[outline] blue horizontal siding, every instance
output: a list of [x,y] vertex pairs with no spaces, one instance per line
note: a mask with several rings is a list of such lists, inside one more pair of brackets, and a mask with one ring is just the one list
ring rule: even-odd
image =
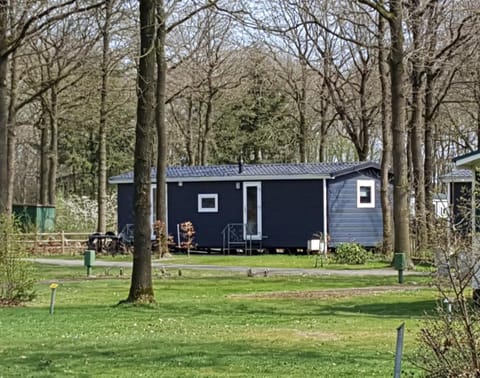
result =
[[[374,247],[381,243],[383,236],[382,214],[380,198],[380,182],[377,176],[366,173],[358,175],[349,175],[328,183],[328,224],[330,239],[330,246],[334,247],[341,243],[352,242],[358,243],[367,247]],[[375,180],[375,208],[357,208],[357,180],[371,180]]]

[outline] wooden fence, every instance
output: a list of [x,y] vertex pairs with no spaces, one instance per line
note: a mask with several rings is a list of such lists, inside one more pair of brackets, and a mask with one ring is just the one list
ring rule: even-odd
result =
[[72,255],[81,254],[87,249],[87,243],[90,233],[78,233],[61,231],[56,233],[23,233],[18,235],[21,242],[27,244],[27,248],[30,253],[34,255],[64,255],[68,254]]

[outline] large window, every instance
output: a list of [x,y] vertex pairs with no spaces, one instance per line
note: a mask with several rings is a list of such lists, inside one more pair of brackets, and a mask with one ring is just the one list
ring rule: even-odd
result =
[[214,193],[216,194],[198,194],[198,212],[218,212],[218,194]]
[[375,180],[357,180],[357,208],[375,208]]

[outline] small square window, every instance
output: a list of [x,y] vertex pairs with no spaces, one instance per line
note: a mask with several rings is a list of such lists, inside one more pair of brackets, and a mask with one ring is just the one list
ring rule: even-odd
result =
[[357,180],[357,208],[375,208],[375,180]]
[[218,212],[218,194],[198,194],[198,212]]

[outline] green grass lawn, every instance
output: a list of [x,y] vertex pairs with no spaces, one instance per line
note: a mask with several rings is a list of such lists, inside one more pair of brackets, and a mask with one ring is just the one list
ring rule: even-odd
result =
[[338,264],[331,258],[326,259],[313,255],[296,255],[270,254],[246,256],[244,255],[202,255],[192,254],[188,256],[184,254],[174,254],[171,259],[166,260],[165,264],[173,263],[184,264],[206,264],[226,266],[266,267],[279,268],[306,268],[308,269],[316,267],[322,269],[368,269],[385,268],[390,266],[389,262],[377,259],[370,261],[364,265],[356,265]]
[[[96,271],[97,279],[85,280],[85,269],[35,265],[35,277],[41,280],[37,286],[38,298],[26,307],[0,308],[0,377],[60,377],[65,376],[88,377],[387,377],[393,374],[396,329],[402,322],[406,322],[406,336],[404,372],[418,373],[407,359],[414,356],[414,343],[424,312],[435,307],[435,292],[427,288],[358,295],[333,294],[329,296],[315,296],[310,292],[327,289],[395,285],[396,277],[252,277],[224,272],[203,272],[184,270],[182,276],[155,277],[156,306],[115,306],[128,295],[129,279],[113,277],[117,273]],[[49,314],[50,289],[48,283],[58,279],[55,313]],[[427,283],[428,277],[407,277],[405,287]],[[295,292],[299,296],[277,297],[268,293]]]
[[[313,268],[324,269],[344,269],[348,270],[390,268],[390,262],[377,256],[363,265],[355,265],[339,264],[335,262],[333,258],[324,259],[315,255],[305,255],[263,254],[250,256],[246,255],[195,254],[193,253],[188,256],[183,253],[174,253],[171,257],[164,259],[159,259],[153,255],[153,260],[157,262],[161,262],[166,265],[173,264],[191,264],[229,266],[261,267],[282,268],[302,268],[309,269]],[[112,261],[132,261],[132,255],[119,255],[113,256],[101,255],[97,255],[97,259]],[[41,258],[82,259],[82,255],[70,256],[63,256],[55,255],[53,256],[43,256]]]
[[[173,264],[202,265],[235,266],[240,266],[254,268],[280,268],[323,269],[346,270],[375,269],[391,268],[391,261],[385,259],[380,255],[373,255],[372,259],[365,264],[361,265],[354,265],[340,264],[336,263],[332,256],[326,259],[315,255],[274,254],[244,255],[233,255],[205,254],[192,253],[189,257],[184,253],[174,253],[171,257],[164,259],[159,259],[153,255],[153,261],[160,262],[166,266]],[[118,255],[114,256],[106,255],[97,255],[96,259],[111,261],[132,261],[132,255]],[[70,256],[72,255],[64,256],[54,255],[52,256],[42,256],[42,258],[63,259],[83,259],[82,255]],[[432,270],[432,267],[427,264],[415,265],[415,271],[423,272]]]

